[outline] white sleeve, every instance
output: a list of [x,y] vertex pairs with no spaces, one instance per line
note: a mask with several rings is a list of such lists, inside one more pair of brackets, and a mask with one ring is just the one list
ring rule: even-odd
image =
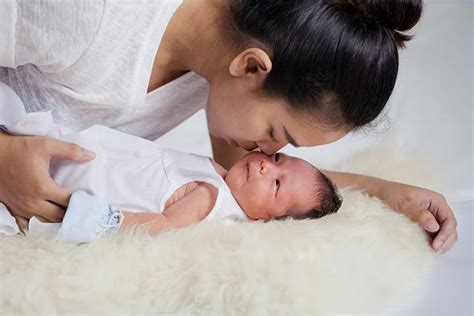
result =
[[104,1],[92,0],[70,1],[26,0],[0,0],[0,51],[0,66],[14,68],[21,65],[30,64],[43,67],[43,71],[57,71],[69,66],[75,62],[83,53],[94,39],[103,15]]
[[14,58],[15,36],[16,10],[16,0],[0,0],[0,67],[15,67]]

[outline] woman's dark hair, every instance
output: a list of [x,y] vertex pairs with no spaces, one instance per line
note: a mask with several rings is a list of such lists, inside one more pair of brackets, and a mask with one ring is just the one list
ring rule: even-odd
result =
[[372,121],[380,114],[387,102],[394,87],[398,70],[398,49],[412,37],[402,33],[412,28],[419,20],[422,10],[422,0],[228,0],[233,32],[241,39],[244,46],[257,42],[262,44],[268,52],[272,60],[273,66],[264,83],[260,92],[269,97],[282,98],[297,112],[304,112],[319,120],[331,129],[345,126],[355,129]]

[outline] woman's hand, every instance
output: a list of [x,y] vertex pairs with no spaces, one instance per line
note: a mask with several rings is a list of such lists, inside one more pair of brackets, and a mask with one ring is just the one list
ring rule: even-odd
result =
[[62,158],[81,162],[85,162],[93,159],[95,154],[76,145],[64,142],[47,137],[33,136],[12,136],[0,132],[0,201],[4,203],[23,229],[30,217],[35,216],[45,222],[60,222],[64,215],[64,209],[67,205],[71,192],[54,182],[49,173],[49,163],[51,158]]
[[388,181],[384,181],[380,189],[380,198],[395,210],[407,216],[417,223],[433,236],[432,247],[436,252],[445,252],[457,241],[457,230],[456,232],[457,223],[455,217],[444,196],[433,191],[409,185]]
[[394,210],[403,214],[416,222],[432,236],[432,248],[438,252],[445,252],[457,241],[457,223],[453,213],[445,199],[441,194],[425,189],[392,181],[388,181],[373,177],[349,173],[329,171],[322,171],[340,188],[351,186],[357,189],[366,191],[370,196],[374,196],[382,200]]

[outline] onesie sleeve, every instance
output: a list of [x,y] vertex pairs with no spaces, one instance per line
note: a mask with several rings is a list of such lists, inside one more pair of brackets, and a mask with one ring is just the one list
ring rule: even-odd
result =
[[26,64],[33,64],[39,67],[44,71],[57,71],[72,65],[83,53],[92,42],[99,27],[103,12],[104,2],[95,0],[67,1],[27,0],[0,0],[0,51],[0,66],[12,68]]

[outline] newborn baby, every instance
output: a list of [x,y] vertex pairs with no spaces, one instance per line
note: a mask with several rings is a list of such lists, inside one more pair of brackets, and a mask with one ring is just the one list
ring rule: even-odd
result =
[[[0,120],[0,128],[9,133],[20,135],[47,135],[82,146],[95,152],[95,159],[84,164],[65,160],[51,160],[50,173],[55,182],[73,191],[59,233],[60,239],[69,242],[89,242],[104,234],[111,234],[138,226],[145,229],[149,234],[155,234],[171,228],[177,228],[212,219],[233,220],[269,220],[289,217],[298,218],[317,218],[336,211],[341,206],[341,200],[335,188],[326,176],[310,164],[301,159],[282,154],[268,156],[259,152],[252,152],[243,157],[228,171],[210,158],[164,148],[150,141],[98,125],[79,132],[67,132],[55,123],[48,112],[26,114],[22,106],[10,106]],[[30,222],[30,230],[38,228],[41,224],[34,220]]]
[[155,234],[168,229],[182,227],[205,220],[213,219],[268,220],[288,217],[299,218],[317,218],[336,211],[342,203],[335,188],[325,175],[304,160],[279,153],[269,156],[259,152],[250,152],[241,159],[228,171],[210,158],[163,148],[152,142],[101,126],[94,126],[86,130],[61,137],[65,141],[72,142],[96,152],[96,157],[92,162],[80,163],[63,160],[52,160],[50,172],[55,181],[73,191],[59,234],[60,238],[69,242],[88,242],[105,233],[144,225],[148,233]]
[[341,202],[334,186],[322,173],[304,160],[282,154],[268,156],[259,152],[252,152],[244,156],[228,172],[210,158],[163,148],[154,143],[101,126],[95,126],[87,130],[62,138],[95,151],[97,155],[93,161],[82,164],[61,161],[52,163],[51,173],[54,179],[67,187],[77,190],[71,197],[59,234],[62,240],[73,242],[88,242],[105,233],[127,230],[132,227],[142,227],[150,234],[156,234],[168,229],[183,227],[206,220],[215,219],[248,220],[269,220],[289,217],[298,218],[317,218],[338,210]]

